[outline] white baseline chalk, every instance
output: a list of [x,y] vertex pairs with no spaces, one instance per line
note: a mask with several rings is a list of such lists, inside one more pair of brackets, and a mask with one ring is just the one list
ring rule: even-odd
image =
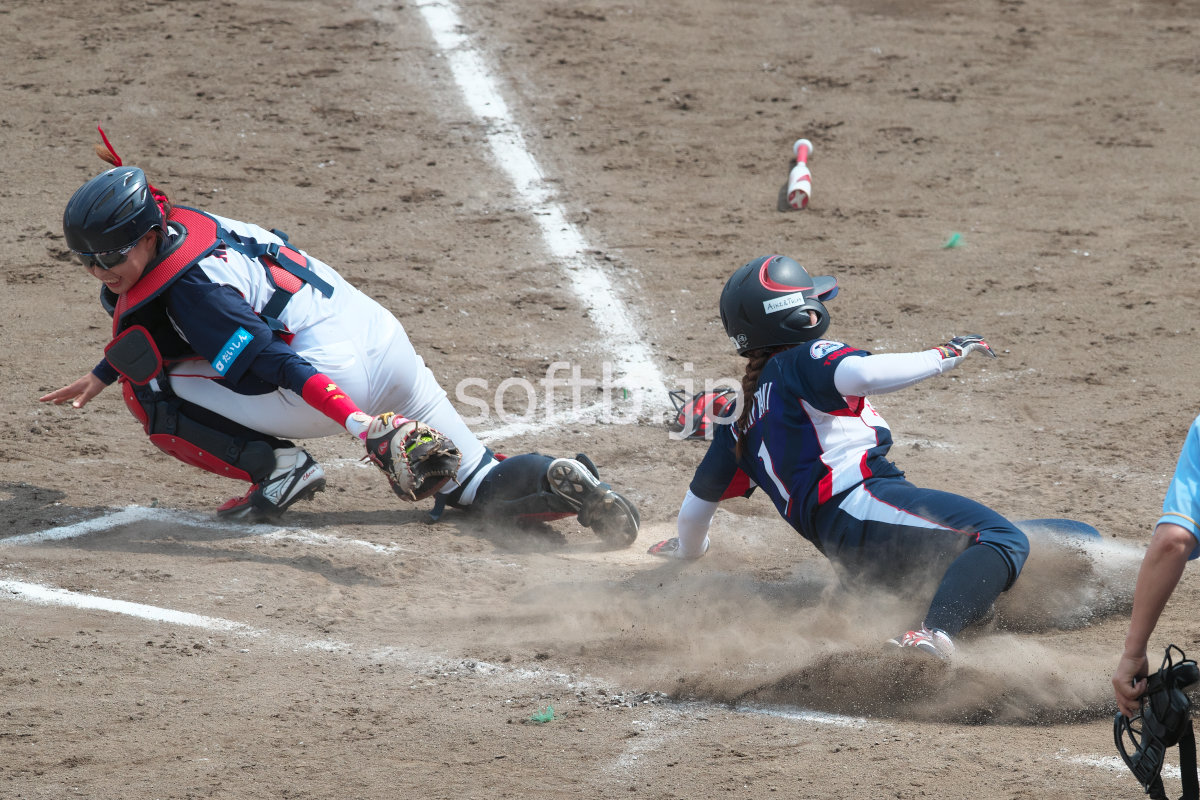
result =
[[393,544],[383,545],[363,540],[345,538],[330,534],[324,534],[304,529],[294,529],[265,524],[233,523],[216,519],[209,515],[195,514],[174,509],[131,506],[110,514],[81,522],[27,534],[0,539],[0,548],[25,545],[34,545],[86,536],[137,522],[146,522],[238,532],[257,536],[263,540],[284,539],[325,547],[354,547],[368,549],[383,555],[419,552]]
[[[1056,756],[1056,758],[1080,765],[1092,767],[1111,772],[1121,773],[1127,776],[1133,786],[1140,787],[1124,762],[1119,756],[1082,755],[1068,757]],[[1165,763],[1162,768],[1161,775],[1172,780],[1177,780],[1181,778],[1181,772],[1179,767]]]
[[486,127],[486,137],[497,165],[506,173],[530,214],[539,225],[548,248],[561,265],[578,300],[602,335],[601,349],[617,356],[625,372],[624,380],[631,391],[646,391],[653,397],[665,397],[665,382],[635,321],[616,292],[608,275],[588,254],[592,249],[579,229],[567,220],[563,207],[552,199],[554,192],[526,146],[523,133],[511,115],[485,60],[466,33],[456,8],[450,0],[425,0],[416,3],[449,67],[469,109]]
[[126,524],[164,517],[164,510],[144,507],[132,506],[114,513],[81,522],[49,529],[37,532],[0,539],[0,546],[29,545],[74,538],[106,530]]
[[0,580],[0,591],[15,596],[9,599],[17,599],[38,604],[64,606],[89,610],[96,610],[136,617],[149,620],[219,631],[236,632],[258,636],[261,632],[237,622],[142,604],[79,593],[48,586],[13,580]]
[[211,516],[202,516],[172,509],[129,506],[119,511],[89,520],[36,532],[0,539],[0,547],[38,544],[75,538],[138,522],[166,522],[193,527],[241,530],[252,533],[256,530],[275,530],[266,526],[242,525],[216,522]]

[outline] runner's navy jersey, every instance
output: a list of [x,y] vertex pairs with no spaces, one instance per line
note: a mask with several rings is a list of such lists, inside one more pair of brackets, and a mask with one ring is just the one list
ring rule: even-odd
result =
[[904,474],[885,457],[892,443],[890,428],[865,397],[843,397],[835,388],[834,373],[842,358],[867,356],[869,352],[828,340],[818,340],[774,355],[762,369],[754,396],[747,399],[752,405],[741,461],[736,460],[734,425],[718,425],[709,449],[691,481],[690,490],[701,499],[716,502],[724,496],[740,469],[770,496],[782,516],[807,539],[817,541],[812,520],[818,505],[874,476],[897,477]]

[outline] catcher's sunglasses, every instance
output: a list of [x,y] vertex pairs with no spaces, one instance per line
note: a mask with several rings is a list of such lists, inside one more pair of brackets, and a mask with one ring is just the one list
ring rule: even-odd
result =
[[96,253],[75,253],[80,262],[87,268],[94,266],[107,271],[120,265],[125,261],[129,252],[136,246],[137,241],[125,247],[115,250]]

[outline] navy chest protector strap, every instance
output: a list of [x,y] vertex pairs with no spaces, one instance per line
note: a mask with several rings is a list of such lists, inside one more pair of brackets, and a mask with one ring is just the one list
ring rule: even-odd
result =
[[278,318],[289,301],[306,283],[327,298],[332,295],[333,287],[307,266],[307,256],[288,246],[286,235],[277,230],[271,231],[285,242],[262,244],[251,237],[242,237],[221,227],[212,216],[191,208],[175,206],[167,219],[178,234],[169,250],[135,283],[134,287],[118,298],[112,311],[114,336],[122,330],[121,319],[158,296],[189,268],[221,246],[234,250],[260,262],[275,290],[265,306],[258,314],[273,331],[286,332]]
[[333,294],[333,287],[307,266],[307,256],[287,246],[288,235],[278,230],[271,230],[275,235],[284,240],[284,244],[272,243],[263,244],[252,238],[244,237],[223,228],[218,228],[217,235],[221,242],[228,248],[262,262],[275,289],[270,299],[259,314],[273,331],[284,331],[284,326],[277,320],[284,308],[294,294],[306,283],[327,298]]
[[1200,783],[1197,772],[1195,736],[1191,719],[1191,702],[1185,690],[1200,682],[1200,668],[1175,645],[1169,645],[1158,672],[1147,677],[1147,688],[1142,696],[1140,713],[1130,720],[1119,711],[1114,718],[1114,738],[1118,752],[1148,795],[1155,800],[1168,800],[1161,775],[1166,749],[1178,745],[1183,793],[1179,800],[1200,800]]

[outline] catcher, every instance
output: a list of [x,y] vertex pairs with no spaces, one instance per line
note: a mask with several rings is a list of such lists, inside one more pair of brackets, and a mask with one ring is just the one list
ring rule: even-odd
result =
[[100,301],[113,320],[113,340],[91,373],[39,399],[80,409],[116,380],[128,407],[157,447],[190,465],[251,484],[247,493],[220,506],[217,514],[228,519],[269,520],[325,488],[323,467],[292,440],[328,436],[345,430],[365,441],[369,458],[384,471],[397,495],[410,502],[436,495],[435,515],[448,505],[507,520],[574,516],[610,544],[627,545],[636,538],[640,519],[633,504],[602,481],[587,456],[557,459],[534,453],[505,458],[493,454],[468,429],[392,314],[324,264],[289,242],[283,233],[173,204],[137,167],[124,166],[106,139],[96,152],[114,167],[87,181],[67,202],[63,222],[66,243],[89,273],[102,283]]

